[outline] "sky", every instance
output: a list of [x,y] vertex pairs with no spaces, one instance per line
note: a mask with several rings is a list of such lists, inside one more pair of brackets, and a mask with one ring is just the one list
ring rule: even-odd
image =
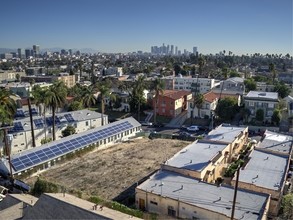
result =
[[224,50],[231,51],[235,54],[267,53],[272,54],[292,54],[293,36],[292,31],[293,15],[292,0],[151,0],[0,0],[1,27],[0,32],[0,48],[28,48],[37,43],[42,48],[60,47],[65,49],[76,48],[91,48],[103,52],[131,52],[141,50],[149,53],[151,46],[172,45],[178,46],[178,49],[192,51],[193,46],[197,46],[200,53],[207,54],[214,54]]

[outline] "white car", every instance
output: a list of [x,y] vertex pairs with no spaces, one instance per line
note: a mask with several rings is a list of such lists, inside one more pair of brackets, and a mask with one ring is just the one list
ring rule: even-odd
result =
[[198,126],[192,125],[194,126],[191,126],[187,127],[187,131],[198,131],[199,130]]

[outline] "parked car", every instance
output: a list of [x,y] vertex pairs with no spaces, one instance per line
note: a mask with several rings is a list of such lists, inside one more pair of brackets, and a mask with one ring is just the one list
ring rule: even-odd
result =
[[195,125],[193,125],[188,127],[187,126],[187,131],[198,131],[199,129],[199,127]]

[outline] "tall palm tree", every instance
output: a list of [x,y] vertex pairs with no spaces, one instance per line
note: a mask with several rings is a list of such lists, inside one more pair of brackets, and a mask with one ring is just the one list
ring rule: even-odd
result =
[[206,64],[206,60],[205,60],[204,56],[200,55],[199,59],[198,60],[199,69],[199,73],[202,77],[203,68],[205,65]]
[[56,140],[55,127],[55,120],[56,110],[64,105],[66,99],[67,89],[63,81],[55,81],[48,89],[45,94],[45,105],[51,108],[52,110],[53,132],[52,130],[53,136],[53,140]]
[[35,85],[32,90],[32,94],[34,103],[35,103],[37,107],[38,105],[39,111],[43,116],[44,124],[44,129],[45,139],[47,138],[46,135],[46,108],[47,108],[45,104],[46,94],[47,88],[43,87],[38,86],[40,85]]
[[[1,127],[5,127],[7,124],[10,125],[12,124],[13,119],[16,112],[16,105],[15,101],[11,98],[12,92],[9,91],[4,88],[0,88],[0,122]],[[10,152],[8,144],[7,135],[7,128],[3,128],[4,132],[5,152],[7,156],[8,154],[9,168],[10,166],[11,181],[13,180],[12,169],[11,163]]]
[[106,97],[110,97],[111,96],[110,89],[110,83],[107,81],[103,82],[100,82],[96,84],[96,87],[100,94],[101,106],[102,121],[102,125],[104,125],[104,121],[105,105],[105,99]]
[[165,85],[164,81],[161,80],[163,79],[157,78],[156,78],[151,87],[152,89],[155,93],[154,111],[154,122],[156,125],[157,121],[157,104],[159,95],[164,93]]
[[138,121],[140,121],[141,104],[144,100],[144,92],[143,94],[145,87],[146,89],[145,80],[145,76],[141,76],[141,74],[135,82],[132,92],[132,96],[135,97],[136,101],[137,101],[138,113]]

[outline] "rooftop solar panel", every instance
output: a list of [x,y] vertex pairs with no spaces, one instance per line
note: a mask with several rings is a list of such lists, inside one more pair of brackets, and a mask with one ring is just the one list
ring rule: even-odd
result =
[[14,124],[13,128],[9,131],[14,132],[24,131],[24,129],[21,122],[14,122]]
[[64,116],[69,123],[72,122],[74,122],[75,121],[72,116],[71,114],[65,114]]
[[39,129],[44,127],[44,120],[42,119],[34,119],[34,123],[36,128]]
[[15,117],[25,117],[24,111],[22,109],[18,109],[16,112]]
[[61,156],[73,151],[97,142],[104,139],[108,138],[114,135],[125,131],[129,129],[129,128],[133,128],[133,125],[127,121],[125,121],[115,125],[111,127],[100,129],[96,131],[92,131],[92,132],[85,135],[76,137],[72,136],[72,138],[61,143],[60,142],[56,143],[52,142],[48,147],[36,150],[26,155],[23,155],[12,159],[11,163],[15,171],[21,171],[27,169],[31,167],[47,161]]

